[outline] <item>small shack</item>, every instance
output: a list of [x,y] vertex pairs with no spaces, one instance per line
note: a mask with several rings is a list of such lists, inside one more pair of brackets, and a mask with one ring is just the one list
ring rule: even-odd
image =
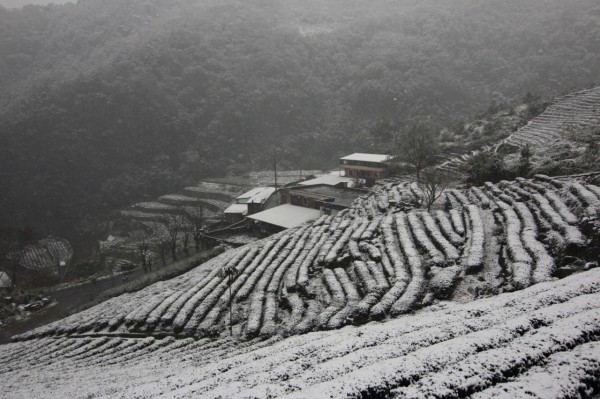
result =
[[336,187],[350,187],[354,184],[354,179],[349,177],[341,176],[339,174],[336,170],[335,174],[331,174],[319,176],[313,179],[303,181],[298,183],[298,185],[303,186],[307,186],[324,185]]
[[263,211],[266,204],[271,196],[275,193],[276,189],[273,187],[258,187],[236,197],[235,202],[224,211],[226,219],[230,223],[235,223],[243,220],[245,216]]
[[307,222],[315,220],[319,218],[321,214],[319,210],[297,206],[290,204],[285,204],[248,216],[248,218],[254,220],[256,226],[261,232],[269,234],[277,232],[282,230],[299,226]]
[[388,161],[392,159],[391,155],[377,154],[356,153],[340,158],[340,167],[344,172],[345,176],[356,179],[364,179],[367,186],[372,186],[377,180],[385,178],[388,176]]

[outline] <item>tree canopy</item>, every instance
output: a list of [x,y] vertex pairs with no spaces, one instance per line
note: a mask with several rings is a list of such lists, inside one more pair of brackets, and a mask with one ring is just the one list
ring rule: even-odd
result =
[[0,208],[13,225],[29,224],[41,232],[77,239],[73,227],[109,210],[181,187],[200,178],[270,166],[263,149],[275,146],[283,152],[280,167],[324,167],[346,152],[368,152],[377,142],[370,133],[382,121],[390,121],[397,127],[410,126],[415,118],[428,118],[436,123],[468,116],[493,100],[503,101],[523,96],[526,91],[552,96],[600,80],[600,5],[588,0],[506,0],[458,0],[446,3],[434,0],[369,1],[345,0],[200,0],[81,0],[76,4],[25,7],[20,10],[0,9],[0,181],[6,194],[0,197]]

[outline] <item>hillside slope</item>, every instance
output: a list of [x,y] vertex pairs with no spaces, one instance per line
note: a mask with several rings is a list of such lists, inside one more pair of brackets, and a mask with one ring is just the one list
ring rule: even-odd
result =
[[228,338],[216,340],[200,339],[93,337],[51,337],[4,345],[0,349],[0,374],[5,397],[68,397],[72,398],[99,397],[240,398],[244,397],[335,398],[343,397],[442,398],[470,397],[477,398],[554,398],[595,397],[600,386],[600,268],[559,280],[539,284],[521,291],[479,300],[468,304],[443,303],[417,314],[381,323],[375,322],[359,327],[348,326],[340,330],[317,332],[292,337],[240,342]]
[[[430,213],[410,208],[410,203],[417,204],[422,194],[415,183],[387,183],[366,197],[357,199],[352,208],[333,217],[324,216],[315,222],[300,228],[286,230],[265,240],[228,251],[192,271],[174,279],[158,283],[140,291],[116,297],[90,309],[22,335],[17,339],[28,339],[49,335],[173,335],[179,337],[208,337],[226,333],[229,322],[228,311],[229,291],[233,299],[233,325],[236,336],[247,337],[297,334],[319,329],[328,329],[401,315],[431,304],[437,299],[473,300],[479,296],[520,289],[598,265],[597,253],[586,248],[598,246],[599,232],[595,223],[600,207],[600,187],[573,181],[563,182],[539,175],[535,180],[522,179],[463,191],[455,189],[447,191],[445,201],[452,209],[448,212],[440,210]],[[228,278],[221,271],[232,266],[238,271],[229,289]]]
[[[600,126],[600,86],[582,90],[555,98],[540,115],[535,117],[503,139],[474,150],[469,153],[451,157],[436,167],[454,173],[460,173],[470,159],[474,156],[486,151],[499,152],[513,152],[522,147],[529,146],[535,158],[558,157],[552,161],[560,160],[560,155],[556,153],[558,148],[580,147],[577,143],[573,142],[573,135],[586,129]],[[495,123],[506,116],[494,116],[490,123]]]
[[89,0],[63,6],[32,7],[11,11],[0,8],[0,187],[11,187],[0,199],[1,216],[9,225],[29,225],[45,234],[66,237],[73,242],[89,239],[91,225],[111,210],[177,189],[205,177],[269,167],[275,153],[285,168],[321,168],[341,154],[366,148],[371,141],[370,133],[381,120],[394,120],[399,127],[418,117],[440,121],[469,115],[492,101],[509,101],[529,90],[550,96],[600,79],[598,41],[600,8],[593,0],[539,0],[531,1],[460,0],[448,4],[433,0],[376,1],[372,2],[329,0],[294,1],[288,0],[217,1],[165,0]]

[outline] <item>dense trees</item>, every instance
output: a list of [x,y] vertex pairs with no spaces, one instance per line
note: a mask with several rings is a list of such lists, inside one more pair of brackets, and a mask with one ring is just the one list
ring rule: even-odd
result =
[[280,167],[320,167],[348,151],[365,151],[376,143],[368,133],[383,119],[401,128],[415,118],[429,117],[435,122],[467,116],[494,99],[501,101],[522,96],[526,91],[552,95],[599,79],[600,54],[596,51],[599,6],[583,0],[566,3],[558,0],[515,1],[461,0],[445,5],[433,0],[388,2],[263,0],[237,1],[106,0],[84,1],[63,6],[26,7],[22,10],[0,10],[0,185],[11,188],[0,200],[0,207],[14,225],[30,224],[43,233],[67,236],[76,244],[84,238],[72,232],[81,221],[125,204],[165,192],[201,177],[268,166],[263,149],[275,145],[287,153]]

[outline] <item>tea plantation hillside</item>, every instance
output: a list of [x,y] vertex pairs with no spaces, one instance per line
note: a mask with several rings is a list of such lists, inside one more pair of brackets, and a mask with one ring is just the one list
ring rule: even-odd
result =
[[[600,125],[600,85],[589,89],[586,89],[555,98],[541,114],[531,119],[525,124],[507,137],[500,141],[472,151],[471,153],[454,156],[438,165],[439,169],[455,173],[461,171],[473,156],[487,151],[496,152],[514,151],[528,145],[533,152],[539,152],[538,157],[552,158],[557,151],[551,148],[578,147],[572,140],[577,137],[572,133]],[[501,118],[497,115],[495,121]],[[527,107],[523,104],[524,112]]]
[[[572,180],[561,181],[544,176],[528,180],[522,179],[463,190],[447,190],[445,202],[451,209],[428,212],[409,208],[420,201],[422,194],[417,184],[388,182],[379,186],[369,195],[356,200],[352,208],[335,216],[324,216],[310,225],[284,231],[261,241],[228,251],[190,272],[174,279],[158,283],[140,291],[116,297],[90,309],[17,337],[22,340],[48,336],[78,335],[141,336],[210,337],[227,333],[229,321],[228,308],[231,291],[234,335],[245,338],[291,335],[394,317],[429,305],[440,299],[471,300],[480,296],[521,289],[597,265],[597,253],[587,250],[598,245],[597,215],[600,208],[600,187]],[[231,287],[223,269],[237,269]]]
[[600,386],[600,269],[594,269],[556,281],[541,283],[517,292],[504,294],[464,304],[444,302],[418,313],[382,323],[374,322],[359,327],[349,326],[333,331],[321,331],[285,338],[278,336],[265,340],[238,341],[229,337],[217,340],[167,337],[136,337],[78,336],[48,337],[4,345],[0,354],[0,372],[4,397],[137,398],[246,398],[250,397],[321,398],[341,397],[442,398],[558,398],[593,397]]

